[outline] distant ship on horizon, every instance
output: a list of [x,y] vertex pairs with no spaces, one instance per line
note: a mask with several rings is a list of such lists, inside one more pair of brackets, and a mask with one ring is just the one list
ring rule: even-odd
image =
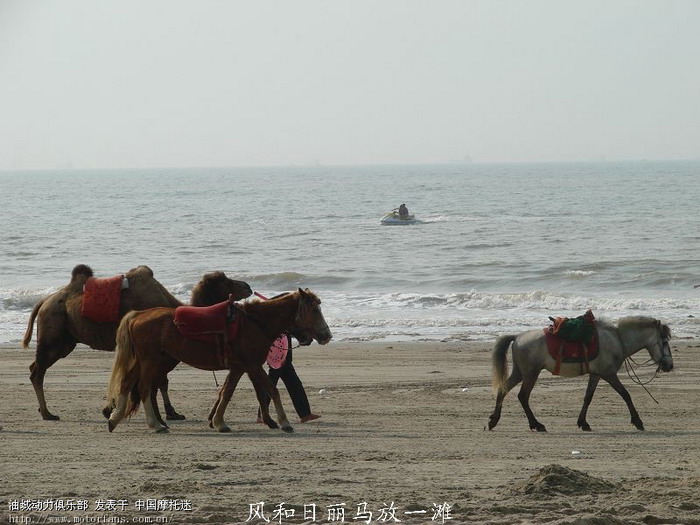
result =
[[461,159],[456,159],[450,160],[450,164],[463,164],[472,163],[473,161],[472,157],[468,155],[466,155]]

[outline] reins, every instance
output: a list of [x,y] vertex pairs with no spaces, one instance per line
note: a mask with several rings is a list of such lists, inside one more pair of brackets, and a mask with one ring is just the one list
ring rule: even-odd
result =
[[[651,378],[646,381],[642,381],[638,376],[635,370],[635,367],[642,367],[647,366],[650,362],[654,362],[653,358],[649,358],[644,362],[639,364],[630,356],[626,357],[624,361],[628,376],[632,382],[642,387],[655,403],[660,404],[646,387],[649,384],[656,378],[661,367],[660,361],[655,371]],[[662,359],[665,357],[664,352],[664,345],[668,343],[664,340],[661,345]],[[618,336],[621,346],[622,344],[622,339]],[[670,353],[670,346],[669,351]]]
[[631,357],[626,357],[624,361],[627,373],[630,378],[632,382],[642,387],[655,403],[659,404],[659,403],[650,392],[646,387],[646,385],[651,383],[657,376],[660,368],[660,364],[656,369],[653,375],[649,380],[645,382],[640,379],[637,375],[632,365],[641,366],[646,366],[653,359],[650,359],[640,365],[635,362]]

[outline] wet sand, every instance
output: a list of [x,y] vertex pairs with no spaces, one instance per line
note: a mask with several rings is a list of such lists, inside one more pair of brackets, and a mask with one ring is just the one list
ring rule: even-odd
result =
[[[170,376],[173,405],[188,418],[171,424],[169,434],[150,434],[142,410],[110,434],[100,411],[112,361],[111,354],[79,347],[47,373],[46,392],[50,410],[62,418],[58,422],[41,421],[27,371],[34,352],[11,345],[0,348],[0,502],[0,523],[114,523],[265,523],[256,512],[277,523],[368,523],[392,523],[394,517],[404,523],[558,523],[585,524],[630,523],[700,523],[700,344],[696,341],[672,340],[676,370],[660,376],[648,386],[658,405],[621,370],[621,375],[647,428],[644,433],[633,429],[625,403],[608,385],[601,382],[587,416],[594,432],[584,433],[575,426],[586,386],[586,378],[564,379],[542,373],[530,402],[548,433],[531,433],[514,391],[506,399],[501,421],[495,431],[483,431],[495,399],[490,380],[490,342],[335,343],[296,350],[294,361],[319,420],[301,425],[283,387],[282,400],[296,432],[288,434],[255,423],[256,401],[248,378],[243,378],[226,415],[233,432],[224,435],[207,428],[206,417],[217,391],[212,374],[180,365]],[[645,368],[638,373],[644,380],[654,372]]]

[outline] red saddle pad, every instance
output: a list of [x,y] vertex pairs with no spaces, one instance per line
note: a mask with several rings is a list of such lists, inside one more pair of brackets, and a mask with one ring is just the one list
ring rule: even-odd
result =
[[174,316],[174,322],[182,335],[187,338],[213,343],[217,343],[217,336],[225,336],[230,343],[237,333],[239,317],[236,307],[228,301],[224,301],[207,307],[183,306],[176,308]]
[[590,343],[574,341],[569,341],[551,333],[550,326],[544,329],[548,352],[557,363],[554,373],[558,375],[561,362],[568,363],[583,363],[595,359],[598,355],[597,333],[594,332],[593,338]]
[[119,314],[123,274],[109,278],[96,278],[92,277],[88,278],[84,286],[81,310],[81,315],[95,322],[117,322],[119,319]]
[[174,322],[184,336],[215,332],[224,332],[226,325],[226,320],[229,310],[230,304],[227,300],[214,305],[202,307],[194,306],[181,306],[176,308]]

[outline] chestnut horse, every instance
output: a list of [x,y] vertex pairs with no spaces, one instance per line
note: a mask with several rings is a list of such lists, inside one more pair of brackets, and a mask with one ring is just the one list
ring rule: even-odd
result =
[[[654,318],[639,316],[621,318],[617,326],[601,321],[595,322],[600,347],[598,357],[590,361],[590,375],[584,401],[578,420],[578,427],[588,432],[592,429],[586,420],[587,412],[600,378],[608,382],[627,404],[633,425],[639,430],[645,430],[642,421],[634,406],[630,395],[616,375],[626,358],[645,348],[660,370],[667,372],[673,370],[673,359],[669,344],[671,332],[667,325]],[[488,429],[492,430],[500,420],[503,400],[509,391],[522,381],[522,385],[518,397],[527,417],[530,429],[543,433],[547,430],[535,417],[529,405],[530,394],[541,371],[546,368],[551,373],[555,370],[556,362],[549,353],[543,330],[534,330],[515,335],[502,336],[498,339],[492,354],[493,372],[493,384],[498,393],[495,408],[488,421]],[[561,375],[567,377],[583,375],[579,364],[561,364]],[[507,354],[512,342],[513,371],[508,378]]]
[[175,308],[155,308],[148,310],[131,312],[123,318],[117,332],[118,346],[107,396],[109,400],[116,399],[116,406],[109,418],[108,426],[110,433],[123,418],[131,414],[143,403],[148,426],[156,432],[167,432],[154,402],[157,386],[178,361],[203,370],[229,370],[228,386],[220,392],[212,422],[214,427],[221,432],[231,431],[222,418],[240,376],[247,372],[263,411],[263,419],[270,428],[278,427],[266,408],[264,393],[268,394],[274,402],[280,424],[285,432],[293,431],[282,406],[277,388],[273,386],[263,368],[271,343],[282,333],[289,331],[304,332],[323,345],[333,337],[320,309],[321,301],[312,291],[300,289],[296,292],[264,302],[250,302],[238,306],[238,330],[225,349],[227,366],[222,365],[222,351],[216,344],[185,338],[174,324]]

